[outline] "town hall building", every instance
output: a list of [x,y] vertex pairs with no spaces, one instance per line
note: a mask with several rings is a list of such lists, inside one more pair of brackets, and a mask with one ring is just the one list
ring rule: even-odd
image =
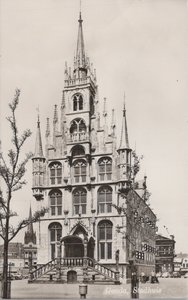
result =
[[[43,148],[40,127],[40,121],[38,117],[35,152],[33,159],[33,195],[38,203],[38,207],[49,207],[48,212],[41,218],[37,231],[37,262],[39,266],[46,265],[45,269],[50,270],[53,266],[58,265],[56,279],[69,280],[80,279],[84,276],[93,281],[96,274],[105,275],[106,280],[118,274],[123,278],[129,276],[129,266],[132,261],[136,264],[139,273],[143,271],[147,274],[155,268],[155,248],[156,216],[147,204],[146,193],[146,176],[141,187],[134,182],[134,160],[129,142],[125,108],[122,103],[122,124],[120,141],[117,141],[116,126],[113,113],[110,127],[108,124],[106,106],[106,99],[104,99],[104,110],[100,113],[99,106],[98,88],[95,71],[85,52],[83,33],[82,18],[80,13],[78,24],[78,31],[77,46],[72,69],[65,65],[64,80],[64,86],[60,108],[55,104],[52,128],[48,117],[45,137],[47,142]],[[82,267],[86,265],[92,270],[91,274],[86,272],[82,274]],[[44,271],[32,274],[34,279],[46,272]]]

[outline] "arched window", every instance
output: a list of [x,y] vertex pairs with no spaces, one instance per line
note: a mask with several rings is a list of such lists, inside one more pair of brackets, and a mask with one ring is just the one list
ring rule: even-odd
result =
[[106,157],[99,159],[98,165],[99,169],[99,180],[102,181],[111,180],[112,174],[112,159],[107,157]]
[[50,171],[50,181],[51,185],[60,184],[61,184],[62,180],[62,166],[60,162],[54,162],[49,165]]
[[70,130],[71,139],[73,142],[76,141],[81,141],[85,140],[86,136],[86,127],[85,123],[83,119],[77,118],[78,119],[74,119],[71,123]]
[[51,216],[57,216],[62,215],[62,194],[60,190],[54,190],[49,193],[50,205],[50,210]]
[[110,213],[112,210],[112,189],[113,188],[106,186],[99,188],[98,193],[98,213]]
[[83,160],[76,160],[73,165],[74,173],[74,179],[76,183],[82,182],[86,182],[86,162]]
[[57,242],[61,240],[60,239],[62,235],[62,227],[60,223],[56,222],[49,224],[50,243],[51,257],[51,259],[55,259],[57,256]]
[[81,188],[77,189],[76,188],[73,192],[73,213],[74,215],[81,214],[86,214],[87,197],[87,193],[85,189]]
[[83,99],[82,95],[78,94],[76,94],[75,96],[74,94],[73,101],[73,111],[82,110],[83,110]]
[[101,221],[98,225],[98,251],[99,259],[112,259],[112,230],[113,226],[111,222],[109,221]]
[[85,155],[85,151],[83,146],[79,145],[77,145],[73,147],[72,151],[72,155],[73,157],[76,156]]

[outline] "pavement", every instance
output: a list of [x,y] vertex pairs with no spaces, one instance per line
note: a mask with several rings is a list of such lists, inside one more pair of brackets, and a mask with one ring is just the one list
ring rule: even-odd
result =
[[[80,299],[79,290],[79,284],[58,284],[54,283],[48,284],[28,284],[26,280],[16,280],[12,281],[11,292],[11,299]],[[160,278],[159,284],[155,284],[147,283],[139,285],[139,299],[146,299],[179,298],[188,299],[188,279],[182,278]],[[88,284],[88,290],[87,299],[130,299],[130,284],[112,285],[92,284]]]

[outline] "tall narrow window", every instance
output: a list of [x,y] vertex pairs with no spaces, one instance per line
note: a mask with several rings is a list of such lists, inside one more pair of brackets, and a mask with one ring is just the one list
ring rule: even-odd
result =
[[53,185],[57,184],[61,184],[62,180],[62,167],[61,163],[57,162],[56,162],[49,164],[50,172],[50,184]]
[[61,191],[57,190],[53,191],[52,190],[49,194],[50,200],[50,210],[51,216],[57,216],[62,215],[62,195]]
[[75,96],[74,94],[73,101],[73,111],[82,110],[83,110],[83,99],[82,95],[78,94],[76,94]]
[[75,161],[73,165],[74,171],[74,179],[76,183],[82,182],[86,182],[86,162],[83,160],[79,160]]
[[108,213],[112,212],[112,188],[107,186],[99,188],[98,193],[98,213]]
[[57,256],[57,242],[61,240],[60,239],[62,235],[62,227],[60,223],[56,222],[49,224],[50,241],[51,258],[52,260],[56,258]]
[[98,163],[99,173],[99,180],[102,181],[111,180],[112,174],[112,159],[107,157],[103,157],[105,158],[101,158]]
[[111,222],[109,221],[101,221],[98,225],[98,247],[99,259],[111,259],[112,257],[112,230],[113,226]]
[[90,98],[90,112],[92,116],[94,113],[94,101],[92,95]]
[[75,189],[73,193],[73,213],[74,215],[81,214],[86,214],[87,197],[87,194],[85,189],[81,188],[77,189]]

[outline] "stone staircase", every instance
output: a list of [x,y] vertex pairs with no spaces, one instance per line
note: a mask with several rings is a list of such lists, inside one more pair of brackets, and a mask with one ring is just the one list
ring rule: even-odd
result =
[[[109,284],[111,283],[116,284],[120,284],[119,276],[119,272],[111,269],[107,267],[88,257],[72,257],[66,258],[67,257],[59,259],[57,257],[46,264],[42,265],[34,271],[30,273],[29,283],[37,283],[41,282],[48,283],[67,283],[68,278],[68,272],[72,272],[75,276],[73,282],[103,283]],[[70,283],[72,281],[68,281]]]

